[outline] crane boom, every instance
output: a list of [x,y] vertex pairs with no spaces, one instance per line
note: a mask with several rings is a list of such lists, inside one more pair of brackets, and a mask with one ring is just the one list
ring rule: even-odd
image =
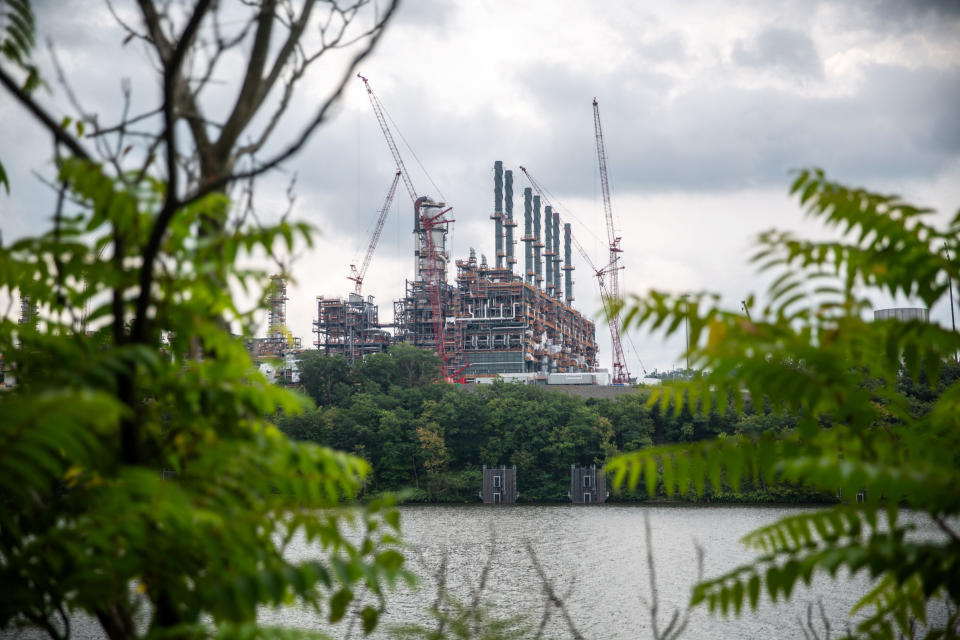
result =
[[[608,276],[609,300],[618,300],[621,296],[619,284],[619,272],[622,268],[619,264],[621,249],[619,245],[621,240],[616,234],[613,217],[607,168],[607,162],[599,111],[598,101],[595,97],[592,104],[593,109],[596,145],[608,239],[609,253],[609,263],[605,269]],[[612,307],[607,304],[608,320],[611,336],[613,359],[612,363],[614,384],[628,384],[630,377],[620,335],[620,312],[611,315]]]
[[397,170],[382,206],[379,211],[379,215],[375,228],[360,269],[358,271],[355,265],[350,265],[351,271],[351,275],[347,278],[355,282],[354,293],[360,295],[362,284],[383,229],[386,218],[394,198],[398,182],[401,176],[401,171]]
[[366,88],[369,100],[397,167],[401,173],[404,183],[412,202],[416,203],[418,197],[408,172],[404,164],[385,117],[382,105],[379,99],[373,91],[367,78],[358,73],[356,76],[362,80]]

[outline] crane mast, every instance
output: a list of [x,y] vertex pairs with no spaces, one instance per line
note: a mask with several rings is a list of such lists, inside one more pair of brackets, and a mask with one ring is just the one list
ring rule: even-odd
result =
[[363,82],[367,91],[369,100],[397,167],[401,174],[405,185],[412,202],[416,203],[418,198],[417,194],[407,170],[404,164],[385,118],[384,111],[379,99],[373,91],[367,78],[358,73],[358,76]]
[[608,239],[609,263],[603,270],[607,277],[607,289],[608,295],[605,306],[611,336],[613,379],[613,384],[629,384],[630,377],[622,344],[620,329],[621,320],[619,312],[611,313],[614,308],[610,303],[620,299],[619,272],[623,267],[619,263],[621,250],[620,245],[621,238],[616,235],[612,211],[606,156],[599,111],[598,101],[595,97],[592,104],[593,109],[596,145]]
[[363,261],[359,271],[355,265],[350,265],[351,271],[351,275],[347,278],[355,282],[354,293],[359,295],[361,293],[362,283],[381,235],[386,218],[394,198],[397,186],[401,176],[401,171],[398,169],[395,174],[394,178],[381,208],[380,208],[377,222]]
[[[422,275],[429,293],[431,313],[435,339],[435,352],[442,359],[446,379],[451,382],[467,367],[462,367],[451,375],[445,343],[445,320],[443,310],[441,290],[443,286],[441,272],[445,267],[445,257],[437,247],[434,237],[434,231],[454,221],[443,217],[452,208],[447,208],[435,215],[424,213],[424,209],[431,211],[435,204],[428,202],[426,197],[418,196],[387,122],[385,111],[381,102],[373,91],[367,78],[358,73],[357,76],[363,81],[376,118],[398,169],[397,175],[402,179],[414,206],[414,231],[422,240],[415,249],[415,260],[424,267]],[[424,207],[424,203],[430,206]]]

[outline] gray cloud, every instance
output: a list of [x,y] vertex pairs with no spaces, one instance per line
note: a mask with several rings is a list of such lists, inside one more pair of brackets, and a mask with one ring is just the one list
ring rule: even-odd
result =
[[811,38],[803,33],[787,29],[769,27],[758,33],[753,40],[739,40],[734,43],[731,58],[734,63],[743,67],[772,70],[784,74],[801,77],[806,76],[820,79],[823,75],[823,63]]
[[880,0],[866,5],[854,2],[849,4],[862,15],[865,23],[894,32],[903,32],[921,29],[938,28],[956,29],[960,16],[960,0]]
[[910,69],[892,65],[869,65],[863,69],[861,87],[850,96],[828,97],[800,95],[784,89],[717,86],[692,89],[665,100],[664,80],[651,77],[629,84],[618,78],[604,87],[596,85],[597,79],[577,76],[559,68],[542,68],[528,70],[545,94],[548,87],[567,87],[567,92],[580,94],[576,109],[550,111],[549,120],[552,130],[578,133],[537,140],[533,148],[568,188],[587,194],[592,187],[588,180],[591,174],[583,171],[583,156],[589,156],[592,131],[584,98],[590,89],[598,90],[611,164],[620,189],[650,191],[735,189],[747,186],[782,185],[791,169],[816,162],[847,179],[870,181],[938,175],[960,154],[960,128],[952,110],[960,101],[960,69]]

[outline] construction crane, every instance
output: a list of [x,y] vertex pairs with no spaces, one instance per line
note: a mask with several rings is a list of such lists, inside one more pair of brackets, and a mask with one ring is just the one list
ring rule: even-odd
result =
[[414,187],[411,179],[402,159],[386,120],[383,107],[379,99],[373,91],[367,78],[358,73],[357,75],[363,82],[367,91],[369,100],[397,167],[402,176],[405,186],[412,201],[417,209],[419,209],[417,204],[418,196]]
[[[605,312],[608,317],[612,317],[617,297],[612,294],[607,283],[607,277],[613,269],[622,268],[613,262],[601,268],[596,267],[594,263],[575,235],[571,233],[571,241],[597,279]],[[560,211],[555,203],[551,202],[545,191],[524,166],[519,167],[534,189],[540,196],[543,202],[550,205],[555,211]],[[624,364],[623,368],[627,379],[619,382],[614,378],[614,384],[629,384],[629,375]],[[617,342],[614,346],[614,357],[618,346],[623,357],[622,345]],[[619,341],[620,334],[618,323],[616,335]],[[624,363],[625,358],[621,358]]]
[[443,363],[447,382],[454,382],[455,375],[448,374],[448,357],[446,353],[445,338],[445,318],[440,297],[441,283],[440,273],[442,268],[443,257],[439,253],[433,240],[433,231],[440,226],[454,222],[443,217],[452,208],[448,208],[435,215],[429,217],[421,216],[421,226],[425,239],[425,253],[423,257],[423,266],[430,296],[430,303],[434,332],[435,352]]
[[426,281],[430,297],[430,308],[434,325],[435,351],[442,361],[447,382],[455,382],[457,376],[465,370],[467,365],[450,375],[445,345],[445,321],[441,299],[441,289],[442,285],[440,274],[443,257],[436,248],[432,232],[443,225],[455,222],[443,216],[452,209],[448,208],[435,215],[427,216],[422,213],[421,205],[428,199],[418,196],[387,122],[384,107],[372,89],[367,78],[358,73],[357,77],[363,81],[372,107],[380,127],[414,207],[415,232],[422,235],[425,255],[419,256],[424,260]]
[[354,293],[358,295],[361,293],[362,283],[381,234],[388,212],[393,201],[397,186],[401,176],[401,172],[398,168],[382,206],[379,211],[378,219],[363,261],[359,270],[357,269],[355,264],[350,264],[351,275],[347,278],[355,283],[354,289]]
[[[598,101],[593,98],[593,110],[596,145],[608,239],[609,263],[604,269],[607,280],[607,288],[609,299],[615,301],[620,299],[621,295],[619,284],[619,271],[623,268],[619,263],[621,251],[620,245],[621,237],[616,235],[613,217],[608,177],[606,155],[599,112]],[[630,376],[621,340],[620,327],[621,320],[619,311],[612,314],[613,308],[607,304],[608,322],[611,336],[613,379],[613,384],[629,384]]]

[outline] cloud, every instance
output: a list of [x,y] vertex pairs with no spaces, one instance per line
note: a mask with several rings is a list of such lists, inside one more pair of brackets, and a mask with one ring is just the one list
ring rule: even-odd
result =
[[[918,203],[954,207],[960,198],[960,123],[953,113],[960,102],[960,49],[957,45],[958,3],[849,0],[837,3],[642,3],[616,0],[587,8],[576,0],[518,3],[505,10],[495,2],[406,1],[363,70],[396,123],[395,135],[419,193],[438,193],[418,164],[418,157],[453,208],[457,223],[451,239],[454,258],[464,258],[469,246],[492,257],[492,164],[499,159],[515,172],[515,216],[522,217],[523,164],[570,210],[593,255],[602,255],[604,234],[591,106],[594,95],[600,102],[615,210],[628,249],[626,283],[634,292],[661,287],[719,290],[734,308],[746,290],[759,290],[742,261],[746,239],[761,228],[784,225],[801,217],[784,195],[790,169],[817,164],[838,180],[901,192]],[[312,221],[324,234],[293,268],[299,282],[291,293],[290,314],[294,332],[309,340],[315,294],[345,295],[349,262],[361,257],[395,167],[359,80],[351,79],[340,105],[298,156],[259,182],[258,195],[265,221],[285,210],[284,191],[292,174],[298,175],[296,217]],[[121,45],[124,35],[104,10],[97,13],[78,0],[67,5],[41,0],[35,5],[42,36],[52,36],[82,100],[108,124],[120,112],[119,76],[132,77],[136,112],[154,107],[158,83],[140,44]],[[51,170],[49,139],[12,100],[0,100],[0,159],[10,174],[13,196],[0,195],[0,227],[7,242],[47,226],[54,197],[30,172]],[[385,318],[410,274],[412,210],[406,191],[400,186],[368,275],[365,291],[376,295]],[[332,59],[306,84],[275,133],[276,145],[291,139],[314,112],[341,60]],[[586,267],[578,265],[578,307],[591,316],[600,308]],[[670,355],[644,338],[634,338],[648,368],[670,366]],[[53,92],[40,97],[57,118],[70,111],[56,83]],[[211,96],[211,108],[234,96],[226,75]],[[597,333],[608,364],[609,342],[601,323]]]
[[744,67],[775,71],[779,73],[800,77],[823,78],[823,63],[813,41],[807,34],[787,29],[768,27],[763,30],[752,40],[739,39],[734,44],[730,58],[736,64]]

